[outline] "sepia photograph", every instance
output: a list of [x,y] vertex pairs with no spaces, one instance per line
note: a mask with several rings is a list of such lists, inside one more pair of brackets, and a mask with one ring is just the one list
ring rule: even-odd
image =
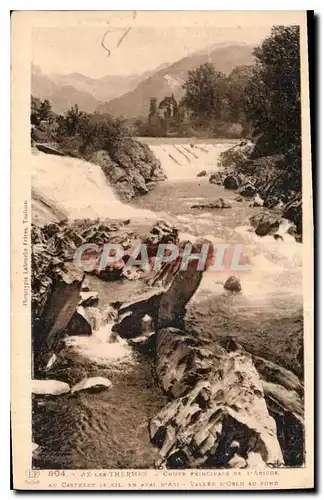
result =
[[[13,347],[18,359],[25,356],[30,368],[21,379],[28,387],[29,441],[25,487],[36,488],[42,474],[59,489],[285,489],[284,473],[290,474],[289,487],[312,487],[312,378],[313,371],[312,304],[312,205],[306,13],[234,12],[222,18],[217,12],[115,12],[106,23],[97,11],[95,23],[88,12],[72,23],[73,13],[39,13],[30,27],[28,100],[22,100],[29,115],[26,136],[28,163],[13,165],[19,202],[21,229],[17,242],[21,271],[19,307],[31,331],[24,332],[26,351]],[[87,479],[75,479],[80,470],[91,471]],[[20,446],[14,430],[13,449]]]

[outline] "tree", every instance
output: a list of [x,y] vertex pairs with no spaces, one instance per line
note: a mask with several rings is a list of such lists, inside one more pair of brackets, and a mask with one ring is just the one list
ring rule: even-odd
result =
[[253,66],[245,65],[247,66],[239,66],[235,68],[231,72],[228,77],[228,91],[229,113],[229,120],[233,122],[242,124],[244,126],[247,120],[245,110],[247,98],[246,92],[246,88],[252,75]]
[[131,128],[126,120],[120,119],[115,119],[109,115],[102,115],[98,113],[90,114],[80,111],[76,104],[63,116],[57,117],[58,125],[56,138],[62,151],[66,152],[75,156],[81,156],[85,158],[90,158],[94,151],[103,150],[111,153],[118,148],[123,138],[131,135]]
[[41,102],[37,97],[33,96],[31,96],[31,124],[37,126],[35,125],[39,125],[39,110],[41,103]]
[[150,100],[149,112],[148,117],[148,121],[145,135],[152,136],[164,136],[165,134],[158,112],[157,102],[157,98],[153,97]]
[[293,149],[296,155],[300,156],[301,117],[300,98],[300,65],[299,26],[275,26],[272,30],[270,36],[264,40],[261,46],[254,50],[256,61],[252,76],[246,90],[246,113],[254,129],[254,134],[258,139],[255,152],[260,156],[278,153],[286,153]]
[[150,100],[149,113],[148,117],[150,122],[155,116],[156,118],[157,112],[157,98],[152,97]]
[[49,100],[45,99],[43,102],[42,101],[38,110],[38,117],[40,121],[44,120],[51,121],[53,117],[52,108],[51,104],[50,104]]
[[59,119],[58,136],[72,136],[76,134],[80,128],[82,123],[85,124],[84,122],[88,122],[88,118],[87,114],[82,111],[80,111],[77,104],[75,104],[66,112],[65,116]]
[[198,68],[188,72],[188,79],[182,86],[185,91],[183,102],[188,108],[192,109],[196,116],[205,120],[221,118],[226,104],[227,95],[226,94],[228,84],[227,82],[226,75],[220,72],[216,71],[213,65],[209,63],[205,63]]

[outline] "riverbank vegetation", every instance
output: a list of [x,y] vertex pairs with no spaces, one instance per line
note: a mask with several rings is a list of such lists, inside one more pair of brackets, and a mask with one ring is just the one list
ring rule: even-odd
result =
[[254,185],[264,201],[265,206],[272,208],[280,204],[284,205],[284,216],[294,222],[298,234],[302,234],[302,201],[301,136],[300,70],[299,28],[296,26],[274,27],[270,35],[254,53],[256,62],[247,86],[245,108],[248,121],[252,127],[252,135],[253,143],[246,155],[247,147],[244,142],[241,147],[233,148],[222,155],[222,163],[226,166],[232,166],[237,173],[246,175]]
[[[135,119],[117,118],[97,113],[86,113],[74,105],[63,115],[54,114],[49,100],[42,101],[32,96],[31,110],[32,139],[37,142],[53,143],[59,150],[69,155],[97,162],[98,152],[109,156],[109,169],[114,161],[124,170],[126,164],[119,159],[131,156],[126,166],[134,161],[133,154],[129,154],[130,149],[143,149],[132,137],[136,136],[230,138],[246,137],[253,141],[254,147],[244,166],[235,164],[239,168],[264,177],[268,185],[275,184],[275,200],[290,192],[294,195],[301,192],[301,133],[299,28],[295,26],[275,26],[268,37],[254,51],[255,65],[237,67],[229,75],[219,72],[216,67],[208,62],[189,72],[183,85],[184,95],[178,102],[173,95],[164,97],[160,102],[152,95],[148,116]],[[150,156],[149,163],[153,161],[149,152],[141,152],[138,159],[146,161],[144,156]],[[141,181],[139,191],[146,191]],[[118,177],[123,179],[123,172],[119,171]],[[271,175],[269,176],[269,165],[271,165]],[[268,161],[260,161],[264,157]]]
[[215,66],[207,62],[193,70],[189,71],[183,85],[184,96],[178,102],[173,95],[165,96],[159,103],[155,95],[150,98],[149,112],[147,117],[140,116],[135,119],[124,117],[116,119],[106,114],[86,113],[75,104],[63,115],[55,114],[48,99],[41,102],[36,96],[31,99],[31,118],[33,139],[40,141],[57,141],[65,150],[67,141],[70,148],[86,154],[90,146],[95,150],[110,148],[121,136],[138,136],[227,137],[243,137],[254,138],[258,144],[253,155],[262,156],[281,153],[288,154],[292,168],[300,163],[300,79],[299,28],[295,26],[278,26],[273,28],[271,33],[254,52],[255,64],[248,66],[238,66],[228,75],[218,71]]

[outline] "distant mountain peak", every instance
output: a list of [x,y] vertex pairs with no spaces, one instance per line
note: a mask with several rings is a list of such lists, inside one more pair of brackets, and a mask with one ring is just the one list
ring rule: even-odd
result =
[[187,56],[167,66],[162,64],[161,69],[153,73],[147,78],[139,83],[135,89],[99,106],[97,110],[103,113],[108,113],[114,116],[134,117],[141,116],[147,116],[149,108],[149,104],[150,98],[155,97],[160,101],[166,96],[174,94],[177,101],[185,94],[182,86],[187,77],[188,71],[192,70],[207,62],[214,64],[217,70],[229,74],[236,66],[247,66],[253,64],[253,50],[254,46],[243,43],[227,43],[218,43],[203,50]]
[[228,74],[237,66],[244,66],[252,64],[253,58],[252,52],[254,47],[243,42],[225,42],[223,43],[216,43],[198,52],[194,52],[173,63],[162,63],[155,69],[132,75],[116,75],[108,74],[100,78],[93,78],[78,72],[67,74],[45,74],[40,66],[32,64],[31,79],[31,87],[32,95],[42,100],[46,98],[52,102],[54,111],[61,113],[67,110],[71,105],[78,104],[80,108],[88,112],[98,111],[116,116],[134,117],[147,115],[150,97],[155,97],[160,100],[173,94],[178,101],[184,94],[182,86],[187,77],[188,71],[196,68],[205,62],[212,62],[218,70]]

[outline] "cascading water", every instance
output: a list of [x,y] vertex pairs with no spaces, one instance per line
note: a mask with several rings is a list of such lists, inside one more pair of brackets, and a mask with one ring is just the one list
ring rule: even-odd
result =
[[161,162],[163,169],[167,176],[168,180],[178,180],[191,178],[196,176],[200,171],[204,170],[208,173],[214,171],[220,153],[226,150],[233,144],[223,143],[195,143],[190,141],[179,143],[172,143],[172,141],[160,144],[156,142],[149,143],[151,149],[155,155]]
[[[295,371],[302,378],[301,370],[296,361],[302,354],[298,341],[302,327],[298,317],[302,302],[302,244],[297,243],[286,231],[289,224],[286,220],[277,231],[283,240],[270,236],[258,237],[249,223],[249,216],[262,212],[262,208],[251,208],[247,200],[236,202],[236,193],[208,182],[208,176],[197,178],[197,173],[205,169],[207,173],[217,170],[220,153],[230,147],[233,143],[205,144],[168,139],[157,141],[145,140],[160,160],[168,179],[158,184],[147,194],[127,205],[120,202],[109,185],[100,167],[80,160],[38,153],[31,156],[33,176],[33,218],[45,223],[65,217],[148,219],[150,224],[157,219],[166,219],[179,228],[181,240],[205,238],[214,243],[241,243],[247,271],[205,272],[199,288],[187,306],[186,322],[205,338],[215,339],[222,335],[229,335],[247,348],[248,352],[265,357]],[[43,402],[49,405],[50,419],[44,409],[36,410],[34,440],[42,446],[42,461],[37,465],[49,469],[58,468],[57,464],[64,464],[65,468],[94,469],[125,468],[131,467],[141,469],[154,463],[156,456],[147,431],[148,423],[169,402],[155,382],[154,368],[147,356],[144,360],[137,358],[125,340],[119,339],[119,343],[111,343],[112,318],[107,322],[106,305],[123,299],[120,286],[88,276],[90,290],[99,292],[101,311],[88,307],[87,312],[93,331],[91,336],[71,336],[69,341],[81,356],[81,362],[73,357],[64,360],[64,372],[69,371],[74,383],[87,376],[103,375],[112,382],[112,388],[99,394],[79,394],[74,397],[63,397]],[[194,204],[212,200],[221,196],[232,204],[232,209],[191,209]],[[229,274],[236,274],[242,284],[242,293],[231,295],[224,290],[223,283]],[[123,293],[127,300],[129,295],[127,285]],[[57,425],[52,425],[54,414]]]
[[155,215],[149,211],[138,210],[122,203],[114,192],[100,166],[78,159],[62,156],[56,156],[39,152],[30,156],[32,176],[33,206],[33,219],[38,219],[42,222],[47,222],[58,218],[67,218],[71,219],[84,218],[94,219],[98,217],[116,219],[138,218],[143,219],[154,219]]
[[[140,198],[130,205],[122,203],[117,197],[108,182],[100,166],[76,159],[39,153],[30,155],[31,160],[33,195],[33,217],[46,223],[57,218],[87,218],[146,219],[153,220],[164,218],[175,224],[180,229],[183,238],[192,239],[199,237],[206,237],[214,243],[241,243],[243,254],[249,270],[237,275],[244,283],[242,294],[251,306],[260,307],[283,308],[302,304],[302,245],[295,242],[294,238],[287,234],[287,221],[281,225],[278,232],[283,240],[276,241],[272,236],[258,237],[249,224],[249,217],[264,210],[260,208],[250,208],[247,199],[242,203],[235,201],[236,193],[208,182],[208,176],[197,178],[197,173],[205,169],[209,173],[217,170],[220,153],[231,147],[234,142],[200,142],[196,140],[160,139],[140,139],[148,144],[161,163],[167,177],[166,181],[157,185],[149,194]],[[221,291],[223,282],[227,275],[237,273],[227,270],[223,272],[207,273],[194,300],[198,300],[201,294]],[[232,208],[228,210],[194,210],[190,207],[197,202],[210,201],[221,196],[232,202]]]
[[[208,173],[217,171],[220,153],[234,145],[230,142],[195,143],[189,139],[180,141],[168,138],[159,140],[151,139],[141,139],[147,143],[161,162],[168,179],[145,197],[136,201],[136,206],[158,212],[160,217],[171,221],[181,230],[183,239],[206,238],[213,243],[241,243],[243,259],[249,269],[245,271],[233,271],[229,269],[219,272],[206,272],[199,289],[193,297],[192,302],[200,301],[211,294],[224,294],[223,283],[229,275],[236,275],[242,282],[242,293],[236,304],[241,311],[250,312],[263,310],[278,315],[285,314],[289,311],[299,310],[302,306],[302,244],[296,243],[294,238],[287,233],[290,223],[284,219],[277,233],[280,237],[276,241],[272,236],[258,237],[249,223],[249,217],[262,212],[263,208],[249,206],[248,199],[241,202],[236,201],[237,193],[208,182],[208,176],[198,178],[196,174],[205,169]],[[232,208],[227,210],[195,210],[191,208],[193,204],[213,201],[219,197],[223,197],[232,204]]]

